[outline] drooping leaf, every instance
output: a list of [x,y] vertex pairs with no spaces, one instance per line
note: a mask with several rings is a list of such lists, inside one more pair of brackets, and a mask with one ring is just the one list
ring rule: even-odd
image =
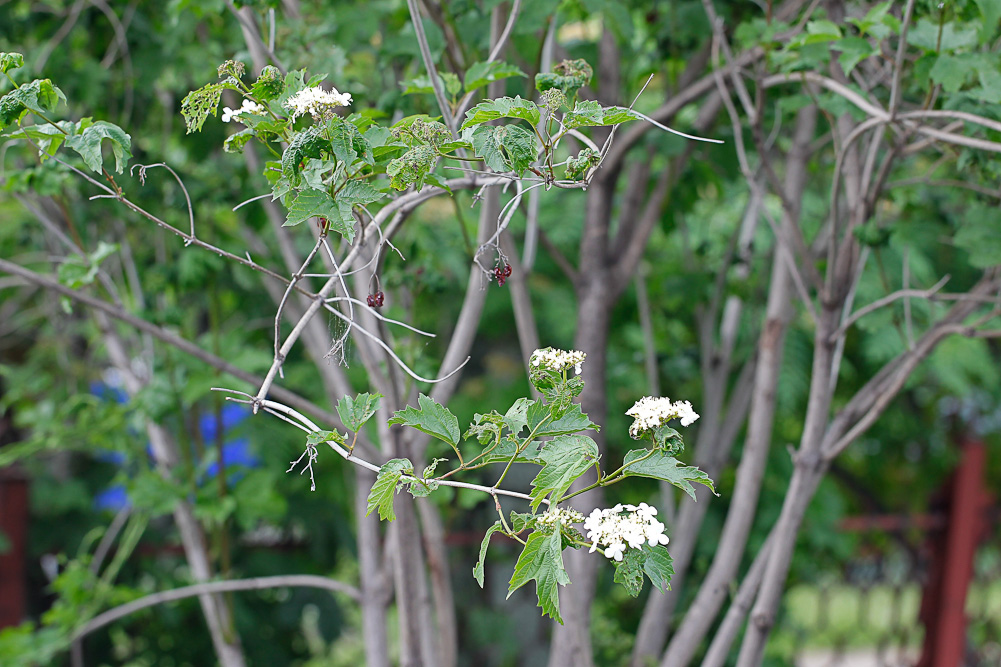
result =
[[515,76],[527,76],[518,67],[502,61],[493,61],[488,63],[478,62],[470,66],[465,75],[464,86],[467,93],[487,85],[492,82]]
[[501,521],[497,520],[494,524],[489,527],[481,543],[479,551],[479,557],[477,562],[473,569],[473,575],[479,586],[483,589],[484,583],[484,571],[485,559],[488,549],[490,541],[494,533],[503,530]]
[[131,148],[131,137],[116,125],[103,121],[96,121],[81,132],[66,138],[65,142],[66,146],[80,154],[86,164],[94,171],[100,173],[103,166],[102,141],[106,139],[110,141],[115,161],[115,169],[117,173],[121,173],[127,160],[132,157]]
[[550,502],[557,503],[575,481],[589,470],[599,458],[598,445],[589,437],[577,435],[562,435],[546,443],[537,457],[544,465],[532,482],[532,510],[536,510],[546,496],[551,493]]
[[336,408],[342,423],[350,430],[356,432],[377,412],[382,395],[378,393],[374,394],[359,393],[354,399],[348,395],[343,396],[338,402]]
[[408,406],[402,410],[396,412],[388,422],[389,426],[398,424],[415,428],[447,443],[456,448],[460,441],[460,431],[457,417],[446,408],[424,394],[419,394],[418,400],[419,408]]
[[419,189],[423,186],[425,180],[435,165],[437,157],[431,146],[420,145],[413,148],[400,157],[392,160],[387,167],[387,174],[391,180],[391,187],[400,190],[404,190],[412,185]]
[[0,130],[19,121],[29,111],[44,115],[54,110],[60,100],[65,102],[66,98],[62,91],[48,79],[36,79],[29,83],[23,84],[3,96],[0,100]]
[[413,464],[407,459],[394,458],[386,462],[380,469],[375,482],[368,496],[366,517],[374,510],[378,509],[380,520],[394,521],[396,516],[393,506],[394,498],[402,475],[413,475]]
[[549,535],[536,531],[531,534],[515,566],[514,573],[510,581],[508,597],[516,590],[530,581],[535,580],[539,607],[543,609],[543,614],[549,616],[561,624],[563,623],[559,608],[558,586],[569,584],[570,580],[563,563],[561,531],[557,530]]
[[242,153],[247,143],[256,137],[256,132],[251,128],[246,128],[229,136],[225,140],[223,146],[223,150],[228,153]]
[[501,118],[510,118],[524,120],[534,126],[538,125],[541,115],[538,105],[530,100],[526,100],[517,95],[515,98],[503,97],[483,102],[466,112],[466,119],[461,126],[461,130]]
[[621,561],[616,562],[613,581],[621,585],[631,597],[637,597],[642,590],[643,584],[643,555],[641,550],[631,548],[626,550]]
[[284,89],[284,82],[280,70],[272,65],[267,65],[262,70],[258,78],[251,87],[251,93],[253,97],[262,102],[267,102],[279,97]]
[[623,474],[627,476],[641,476],[666,481],[683,490],[695,501],[695,491],[691,483],[699,483],[705,485],[715,494],[714,484],[705,472],[694,466],[685,466],[676,458],[660,451],[655,451],[646,459],[637,461],[649,453],[646,449],[632,450],[626,454],[623,465],[627,467]]

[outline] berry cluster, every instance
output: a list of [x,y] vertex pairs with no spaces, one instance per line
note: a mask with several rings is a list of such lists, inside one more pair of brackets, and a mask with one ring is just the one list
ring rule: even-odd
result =
[[367,296],[367,304],[369,307],[376,308],[382,307],[384,304],[384,300],[385,296],[382,291],[378,291],[373,294]]
[[494,270],[494,275],[499,286],[503,286],[508,278],[512,275],[512,268],[509,263],[502,266],[497,266]]

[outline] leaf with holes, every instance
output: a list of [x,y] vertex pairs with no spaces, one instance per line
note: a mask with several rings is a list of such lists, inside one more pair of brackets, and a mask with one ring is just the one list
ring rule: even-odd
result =
[[182,99],[181,111],[188,133],[201,130],[204,123],[209,115],[215,116],[217,112],[219,101],[224,90],[238,90],[238,88],[230,79],[222,82],[209,84],[189,93]]
[[16,123],[29,111],[44,115],[49,112],[55,110],[60,100],[66,101],[65,95],[59,88],[53,85],[49,79],[37,79],[29,83],[24,84],[0,98],[0,131],[8,125]]

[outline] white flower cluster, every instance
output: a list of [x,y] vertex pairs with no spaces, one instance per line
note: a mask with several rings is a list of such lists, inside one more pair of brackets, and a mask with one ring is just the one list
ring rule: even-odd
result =
[[240,109],[234,110],[228,107],[224,107],[221,118],[222,122],[231,122],[233,119],[239,121],[239,116],[246,113],[249,114],[262,116],[267,113],[264,107],[248,99],[244,99]]
[[537,522],[541,527],[552,527],[558,522],[567,525],[584,521],[584,516],[577,510],[570,508],[558,508],[550,507],[547,511],[538,517]]
[[635,418],[634,422],[630,427],[630,435],[635,439],[639,438],[642,433],[652,430],[675,418],[679,418],[682,426],[688,426],[698,420],[699,416],[688,401],[677,401],[672,403],[669,398],[651,397],[647,396],[640,399],[625,413]]
[[314,117],[319,117],[331,114],[334,107],[341,107],[350,105],[353,97],[348,93],[341,93],[334,89],[327,91],[319,87],[305,88],[288,98],[284,103],[284,107],[291,112],[290,121],[294,121],[299,116],[309,114]]
[[590,552],[594,553],[600,545],[604,546],[604,555],[612,560],[622,561],[626,548],[642,548],[644,543],[654,546],[668,544],[669,539],[664,533],[665,525],[655,518],[658,510],[642,502],[639,506],[618,504],[607,510],[594,509],[584,522],[584,528],[587,533],[587,538],[593,542]]
[[532,355],[530,361],[531,365],[537,367],[542,366],[556,372],[561,372],[573,366],[577,375],[581,374],[582,370],[582,365],[586,358],[586,354],[579,351],[565,351],[552,348],[537,349]]

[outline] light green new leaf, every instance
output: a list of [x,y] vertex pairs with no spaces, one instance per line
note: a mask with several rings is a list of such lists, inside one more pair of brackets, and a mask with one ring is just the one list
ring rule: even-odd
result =
[[345,394],[337,403],[336,408],[341,421],[350,430],[356,432],[377,412],[382,395],[378,393],[374,394],[360,393],[354,398]]
[[577,435],[562,435],[546,443],[537,458],[544,464],[532,483],[532,510],[536,510],[547,494],[552,494],[550,499],[551,503],[557,503],[579,477],[588,471],[598,459],[599,451],[595,442],[589,437]]
[[668,482],[683,490],[695,501],[695,491],[691,483],[693,482],[705,485],[715,494],[713,482],[705,472],[694,466],[683,466],[678,459],[663,452],[655,451],[647,458],[641,461],[636,461],[648,454],[650,450],[642,449],[628,451],[622,464],[627,467],[622,474],[626,476],[639,476],[652,478]]
[[394,458],[386,462],[380,469],[375,482],[368,496],[366,517],[374,510],[378,509],[380,520],[394,521],[396,517],[393,505],[394,497],[402,475],[413,475],[413,464],[407,459]]
[[562,625],[563,621],[559,611],[558,586],[570,583],[570,579],[564,567],[562,556],[562,538],[560,529],[549,535],[536,531],[531,534],[515,566],[514,573],[510,581],[508,597],[516,590],[531,580],[535,580],[539,607],[541,607],[544,615],[548,615]]
[[475,63],[467,70],[464,81],[464,87],[467,93],[487,85],[492,82],[515,76],[527,76],[518,67],[502,61],[495,61],[487,63],[479,62]]
[[396,412],[388,422],[389,426],[398,424],[415,428],[449,444],[454,448],[458,447],[460,440],[460,431],[457,418],[446,408],[424,394],[419,394],[419,408],[408,406],[404,409]]
[[579,127],[594,126],[603,125],[604,110],[600,104],[596,101],[590,100],[578,100],[573,110],[566,113],[563,119],[563,123],[566,128],[571,129]]
[[94,171],[100,173],[103,165],[102,142],[105,138],[110,141],[115,161],[115,169],[117,173],[122,173],[126,161],[132,157],[131,148],[131,137],[116,125],[103,121],[97,121],[79,133],[66,138],[65,142],[66,146],[80,154],[86,164]]
[[343,446],[346,445],[346,439],[344,435],[336,431],[318,430],[320,431],[311,432],[307,434],[307,446],[314,446],[329,442],[334,442]]
[[498,519],[493,525],[489,527],[481,543],[479,551],[479,558],[473,569],[473,575],[482,590],[484,584],[484,571],[485,559],[488,549],[490,541],[494,533],[503,530],[502,522]]
[[24,63],[23,55],[16,52],[0,52],[0,72],[5,73],[13,69],[23,67]]
[[514,97],[503,97],[483,102],[466,112],[466,119],[459,129],[463,129],[501,118],[511,118],[525,120],[535,127],[540,122],[541,114],[538,106],[530,100],[526,100],[518,96]]

